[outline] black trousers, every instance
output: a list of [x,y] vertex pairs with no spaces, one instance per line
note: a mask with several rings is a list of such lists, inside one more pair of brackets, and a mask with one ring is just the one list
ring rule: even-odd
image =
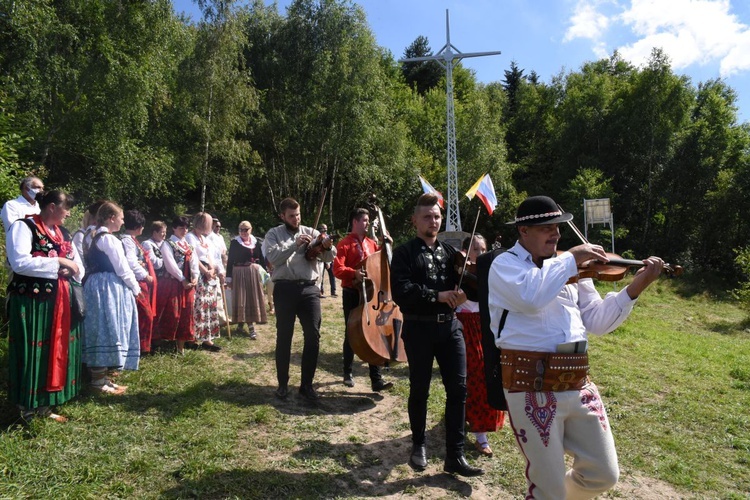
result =
[[451,322],[439,323],[404,320],[403,339],[409,363],[410,392],[408,402],[408,409],[413,445],[425,445],[427,406],[432,375],[433,359],[437,361],[446,394],[445,412],[446,446],[446,458],[454,458],[463,455],[464,447],[465,406],[467,392],[466,385],[466,352],[461,323],[456,318]]
[[[343,372],[345,376],[352,374],[353,368],[354,353],[348,339],[346,331],[346,326],[348,323],[350,312],[358,306],[360,301],[360,292],[354,289],[342,287],[342,299],[345,323],[343,346]],[[373,383],[382,379],[381,370],[380,366],[369,364],[369,370],[370,378]]]
[[277,375],[279,386],[287,386],[289,379],[289,369],[291,353],[291,347],[296,317],[298,317],[303,330],[304,342],[301,364],[301,385],[312,384],[316,369],[319,351],[321,318],[320,289],[313,283],[309,285],[300,285],[293,282],[277,281],[274,285],[274,299],[276,314],[276,326],[277,334],[275,356]]

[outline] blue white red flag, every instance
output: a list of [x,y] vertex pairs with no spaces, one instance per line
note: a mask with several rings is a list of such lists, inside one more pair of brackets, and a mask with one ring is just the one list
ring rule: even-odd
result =
[[419,180],[424,193],[429,195],[429,193],[434,194],[438,196],[438,203],[441,208],[444,208],[444,199],[442,194],[438,191],[425,179],[419,174]]

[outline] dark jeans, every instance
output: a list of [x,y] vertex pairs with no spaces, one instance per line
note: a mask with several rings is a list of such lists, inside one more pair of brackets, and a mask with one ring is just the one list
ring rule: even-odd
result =
[[320,292],[315,284],[304,286],[292,282],[278,281],[274,283],[274,300],[276,312],[276,324],[277,334],[275,355],[277,375],[279,386],[288,386],[291,351],[291,347],[296,317],[299,318],[303,330],[304,342],[301,365],[301,385],[312,384],[316,369],[319,351],[321,317]]
[[[353,310],[359,305],[360,299],[360,295],[359,291],[349,288],[342,288],[342,299],[345,323],[343,346],[343,370],[344,376],[352,374],[353,368],[354,353],[349,342],[346,330],[350,313]],[[382,379],[381,370],[380,366],[369,364],[369,370],[370,378],[373,383]]]
[[[323,271],[327,272],[330,284],[330,291],[331,295],[336,295],[336,281],[335,277],[333,273],[333,265],[332,262],[326,270],[324,265]],[[321,276],[320,289],[320,293],[324,292],[325,276],[327,275],[323,274]]]
[[432,374],[433,360],[437,360],[446,394],[445,414],[446,444],[446,458],[454,458],[463,455],[464,445],[465,408],[467,390],[466,385],[466,353],[461,324],[456,318],[451,322],[442,323],[420,322],[405,320],[403,328],[403,339],[409,363],[410,392],[408,402],[408,409],[413,445],[425,445],[427,405]]

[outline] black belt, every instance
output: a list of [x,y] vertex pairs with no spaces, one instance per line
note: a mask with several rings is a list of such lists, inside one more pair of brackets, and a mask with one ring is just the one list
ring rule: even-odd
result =
[[455,316],[454,313],[444,313],[446,314],[426,315],[403,314],[404,320],[413,321],[425,322],[440,323],[449,322],[453,320]]
[[309,286],[316,285],[317,281],[318,280],[278,280],[274,282],[277,284],[281,283],[284,284],[290,284],[300,286]]

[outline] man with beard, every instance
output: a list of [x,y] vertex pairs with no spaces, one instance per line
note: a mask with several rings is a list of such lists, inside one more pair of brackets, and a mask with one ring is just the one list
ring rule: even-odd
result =
[[413,446],[408,465],[419,472],[427,468],[426,443],[426,427],[427,405],[432,374],[433,360],[437,360],[446,394],[445,412],[446,452],[444,471],[464,476],[478,476],[484,474],[484,470],[470,466],[464,457],[464,438],[466,387],[466,352],[461,325],[454,313],[455,308],[466,300],[465,292],[457,288],[457,277],[452,265],[457,249],[436,239],[443,220],[437,196],[432,194],[424,194],[419,199],[412,216],[412,222],[417,231],[417,237],[394,249],[391,270],[391,285],[393,298],[402,311],[404,320],[402,336],[409,363],[410,388],[408,410]]
[[[274,302],[276,306],[276,319],[277,335],[275,352],[278,386],[275,394],[279,399],[287,398],[291,349],[295,320],[298,316],[303,330],[304,344],[302,355],[300,394],[309,401],[317,401],[318,395],[312,384],[318,360],[321,318],[320,291],[317,285],[320,259],[325,263],[331,263],[337,252],[329,238],[319,238],[320,233],[313,228],[301,225],[300,203],[290,197],[280,202],[279,211],[283,224],[269,230],[265,238],[267,253],[266,257],[274,267]],[[308,259],[306,253],[310,245],[321,245],[323,251],[316,258]]]

